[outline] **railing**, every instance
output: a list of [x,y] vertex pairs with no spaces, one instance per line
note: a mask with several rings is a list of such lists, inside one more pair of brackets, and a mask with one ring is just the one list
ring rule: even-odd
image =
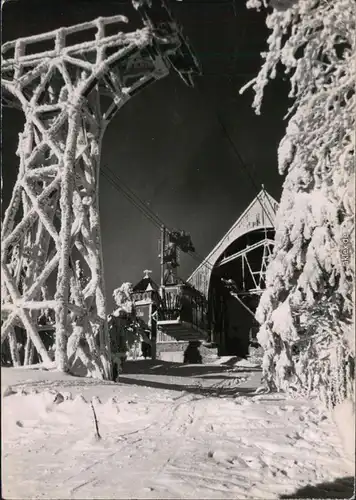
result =
[[135,292],[133,295],[133,299],[135,302],[144,301],[151,301],[152,299],[152,292],[150,291],[148,292]]
[[175,342],[177,341],[175,337],[166,333],[162,331],[158,330],[157,333],[156,342],[159,343],[168,343]]
[[177,286],[166,287],[163,300],[158,310],[158,324],[165,322],[183,322],[192,324],[195,327],[202,330],[206,330],[206,315],[207,309],[205,299],[195,290],[185,285],[175,285]]

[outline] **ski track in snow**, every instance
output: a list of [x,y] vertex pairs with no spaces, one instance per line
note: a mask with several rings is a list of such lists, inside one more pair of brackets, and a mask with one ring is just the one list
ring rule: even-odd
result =
[[[245,396],[242,392],[229,397],[200,395],[196,393],[182,392],[129,385],[81,381],[80,390],[75,391],[76,380],[68,379],[50,383],[25,381],[17,386],[18,393],[4,398],[2,417],[3,433],[3,493],[5,498],[79,498],[209,498],[270,499],[294,492],[297,488],[310,484],[317,484],[352,475],[343,454],[335,426],[312,402],[288,399],[280,395]],[[81,392],[88,401],[94,393],[103,403],[93,400],[102,440],[95,440],[92,408],[80,397]],[[66,398],[70,389],[74,400],[65,400],[59,404],[53,404],[55,392],[50,392],[49,387],[59,390]],[[231,387],[237,382],[227,379],[209,385],[216,388]],[[202,384],[201,380],[193,382],[197,388]],[[116,401],[106,400],[114,394]]]

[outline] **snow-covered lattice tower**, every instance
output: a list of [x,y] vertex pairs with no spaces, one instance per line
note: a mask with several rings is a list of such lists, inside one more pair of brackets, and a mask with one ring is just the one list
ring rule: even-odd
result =
[[[141,16],[143,26],[135,32],[124,31],[128,21],[124,16],[101,17],[93,21],[5,43],[2,48],[2,83],[4,104],[21,108],[25,116],[24,130],[19,135],[18,155],[20,159],[19,169],[9,206],[5,212],[2,229],[1,267],[2,279],[2,324],[1,341],[9,340],[12,358],[15,365],[20,363],[16,326],[25,330],[27,337],[25,362],[30,364],[33,345],[44,363],[52,362],[49,350],[41,337],[40,316],[52,314],[55,334],[55,358],[57,369],[68,371],[77,353],[92,373],[108,379],[111,369],[107,324],[98,199],[101,144],[105,128],[118,110],[136,93],[151,83],[167,75],[172,66],[188,85],[192,85],[192,75],[199,72],[198,65],[179,29],[161,0],[154,0],[153,7],[144,1],[132,3]],[[85,281],[78,272],[77,259],[84,271]]]

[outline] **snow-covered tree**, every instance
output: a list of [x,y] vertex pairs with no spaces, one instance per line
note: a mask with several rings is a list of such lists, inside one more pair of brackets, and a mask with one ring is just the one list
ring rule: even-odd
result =
[[136,315],[134,302],[132,297],[133,291],[132,283],[127,282],[122,284],[119,288],[115,289],[113,293],[113,297],[117,307],[109,317],[109,330],[112,347],[112,355],[115,356],[118,351],[124,351],[132,354],[135,358],[140,348],[142,341],[151,343],[145,331],[145,324]]
[[266,83],[283,71],[290,83],[290,97],[293,103],[288,112],[286,133],[279,146],[278,154],[279,172],[286,175],[280,204],[276,219],[276,231],[274,255],[267,271],[267,285],[256,314],[260,327],[258,338],[264,349],[264,377],[270,388],[295,389],[299,392],[317,393],[330,407],[347,398],[354,399],[354,368],[355,346],[353,330],[354,282],[355,123],[356,107],[355,87],[356,77],[356,3],[352,0],[273,0],[267,4],[259,0],[249,0],[246,7],[259,9],[264,7],[268,9],[266,24],[271,31],[268,41],[268,51],[262,55],[264,62],[258,76],[240,91],[252,85],[255,93],[253,106],[259,114]]
[[134,310],[134,303],[132,299],[133,289],[132,284],[128,282],[124,283],[118,288],[113,291],[113,296],[116,306],[116,308],[113,314],[118,317],[121,313],[132,314]]

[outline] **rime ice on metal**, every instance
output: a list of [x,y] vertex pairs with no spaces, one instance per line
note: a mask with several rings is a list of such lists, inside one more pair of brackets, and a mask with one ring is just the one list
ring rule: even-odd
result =
[[[56,368],[67,372],[78,355],[93,376],[108,378],[111,374],[98,200],[101,144],[105,128],[118,110],[141,89],[167,75],[172,66],[187,84],[192,84],[192,74],[200,72],[197,63],[180,31],[162,2],[157,2],[153,11],[149,4],[139,2],[136,6],[143,21],[143,27],[133,32],[125,31],[127,19],[120,15],[104,18],[5,43],[2,48],[2,86],[5,105],[19,107],[25,115],[25,128],[19,135],[19,169],[11,200],[5,213],[2,230],[1,270],[2,274],[2,343],[8,338],[14,366],[21,363],[15,329],[19,327],[25,329],[27,337],[25,362],[30,364],[33,357],[33,346],[45,365],[52,362],[50,352],[54,350]],[[44,311],[52,311],[55,345],[50,347],[44,345],[39,320]],[[78,273],[73,252],[79,257],[85,279]],[[87,38],[83,43],[72,43],[73,35]]]

